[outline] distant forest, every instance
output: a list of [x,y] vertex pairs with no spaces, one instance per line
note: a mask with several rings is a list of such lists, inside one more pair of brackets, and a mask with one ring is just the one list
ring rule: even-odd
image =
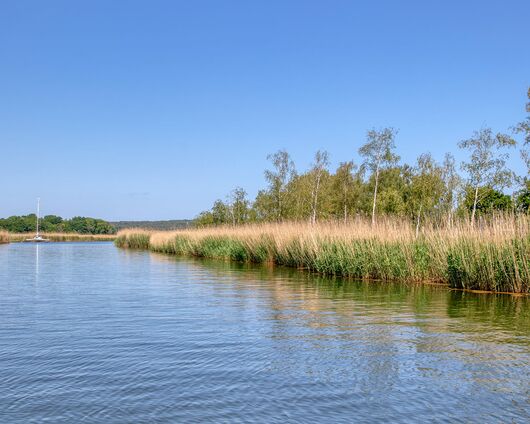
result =
[[[65,219],[55,215],[47,215],[39,219],[39,229],[41,232],[52,233],[56,232],[63,233],[96,234],[113,234],[122,229],[127,228],[140,228],[156,230],[171,230],[193,226],[194,222],[190,220],[139,221],[128,221],[108,222],[104,220],[87,217],[74,217],[70,219]],[[6,218],[0,218],[0,229],[15,233],[34,233],[36,230],[36,214],[30,214],[22,216],[13,216]]]
[[[395,216],[410,219],[419,226],[426,221],[450,224],[454,218],[468,219],[473,226],[476,218],[498,211],[512,213],[528,213],[530,209],[530,116],[516,124],[505,133],[497,133],[485,126],[457,144],[466,154],[466,160],[458,165],[451,153],[447,153],[440,164],[430,153],[421,153],[414,164],[401,163],[396,151],[397,130],[390,128],[372,129],[367,132],[365,142],[357,149],[362,161],[359,165],[351,161],[341,162],[335,172],[329,169],[329,154],[325,151],[317,151],[310,169],[299,173],[288,151],[282,150],[268,156],[272,166],[265,173],[267,187],[259,191],[254,200],[249,200],[244,189],[237,186],[225,199],[216,200],[211,209],[203,212],[196,218],[196,226],[206,226],[228,224],[236,225],[249,222],[277,222],[289,220],[315,222],[319,220],[346,220],[358,216],[366,216],[374,222],[378,215]],[[517,175],[508,167],[511,152],[523,158],[527,170],[523,175]],[[530,88],[526,110],[530,113]]]
[[[97,219],[88,217],[74,217],[70,219],[63,219],[62,217],[54,215],[48,215],[39,219],[39,232],[53,233],[57,232],[64,233],[95,234],[113,234],[117,231],[110,223],[101,219]],[[0,219],[0,229],[6,230],[13,233],[32,233],[36,232],[36,220],[37,218],[35,214],[30,214],[23,216],[14,216]]]
[[172,220],[150,221],[124,221],[110,222],[118,231],[122,229],[129,228],[139,228],[157,230],[173,230],[193,226],[193,220]]

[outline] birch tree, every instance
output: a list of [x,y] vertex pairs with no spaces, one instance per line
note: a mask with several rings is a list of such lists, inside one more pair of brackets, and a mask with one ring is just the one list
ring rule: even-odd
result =
[[371,221],[373,226],[375,223],[375,218],[377,197],[379,182],[379,178],[381,170],[397,163],[400,158],[393,151],[395,148],[395,136],[398,132],[392,128],[385,128],[381,130],[371,129],[367,134],[367,141],[359,150],[359,154],[365,159],[362,165],[363,169],[370,169],[374,175],[375,182],[373,196]]
[[456,169],[455,160],[454,156],[450,153],[446,153],[442,167],[442,179],[444,183],[444,191],[441,197],[441,208],[447,219],[448,228],[452,226],[456,199],[457,195],[457,191],[461,184],[461,179]]
[[246,191],[242,187],[237,187],[229,194],[229,208],[232,224],[233,226],[244,223],[248,217],[248,211],[249,203],[246,197],[247,195]]
[[311,224],[315,225],[317,218],[317,213],[319,197],[319,193],[322,179],[324,172],[326,172],[329,165],[329,156],[327,152],[318,150],[315,155],[315,159],[312,168],[310,172],[313,178],[313,181],[311,195],[311,211],[310,220]]
[[353,172],[355,171],[356,167],[352,160],[347,162],[341,162],[333,177],[332,189],[334,194],[336,216],[341,216],[345,224],[347,222],[349,212],[354,206],[356,198],[359,198],[360,186],[359,176],[354,177]]
[[268,156],[267,159],[271,161],[274,169],[265,171],[265,177],[269,184],[269,190],[272,198],[274,210],[274,214],[277,221],[282,221],[285,216],[285,205],[286,189],[289,182],[296,174],[294,164],[289,155],[285,150],[280,150],[277,152]]
[[212,220],[214,225],[220,225],[229,222],[229,207],[221,200],[219,199],[214,202],[212,209]]
[[468,139],[460,141],[458,145],[461,149],[465,149],[469,151],[469,162],[463,162],[461,166],[468,176],[467,181],[469,185],[473,190],[473,203],[471,217],[471,226],[474,226],[477,207],[478,202],[480,201],[479,190],[481,187],[488,186],[494,189],[503,189],[511,184],[513,174],[506,168],[506,161],[509,157],[508,153],[503,152],[505,148],[515,146],[516,142],[510,137],[504,134],[500,134],[495,135],[490,128],[484,128],[478,131],[475,131],[472,137]]
[[411,196],[410,200],[416,222],[416,237],[418,237],[422,215],[432,213],[436,206],[443,192],[443,186],[442,173],[441,169],[428,152],[418,157],[416,166],[412,169]]

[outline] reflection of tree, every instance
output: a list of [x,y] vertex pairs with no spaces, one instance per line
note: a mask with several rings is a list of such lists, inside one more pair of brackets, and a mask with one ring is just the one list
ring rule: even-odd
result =
[[[527,363],[529,355],[530,315],[530,298],[453,291],[437,286],[356,281],[317,275],[290,268],[259,266],[208,260],[176,259],[187,266],[201,282],[207,281],[213,302],[222,297],[242,312],[233,319],[241,321],[242,331],[261,331],[260,341],[267,344],[269,355],[264,358],[270,371],[294,377],[303,375],[331,383],[340,381],[349,385],[351,390],[388,390],[395,386],[425,384],[452,387],[459,381],[459,390],[470,395],[477,390],[505,390],[509,376],[515,384],[522,380],[514,373],[518,365]],[[246,325],[249,313],[261,322],[258,330]],[[506,368],[505,363],[511,364],[512,370]],[[498,374],[501,370],[504,376],[501,380]]]

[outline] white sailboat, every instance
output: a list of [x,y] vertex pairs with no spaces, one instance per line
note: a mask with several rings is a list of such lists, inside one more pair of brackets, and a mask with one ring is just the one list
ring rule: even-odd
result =
[[49,242],[49,239],[42,238],[39,233],[40,207],[40,198],[37,198],[37,207],[36,228],[36,235],[32,238],[24,240],[27,242]]

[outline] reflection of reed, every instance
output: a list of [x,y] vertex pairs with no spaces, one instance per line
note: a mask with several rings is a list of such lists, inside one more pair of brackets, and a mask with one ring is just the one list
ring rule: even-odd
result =
[[[455,378],[454,373],[464,375],[466,392],[484,387],[500,391],[506,389],[506,381],[493,376],[486,379],[482,373],[485,363],[492,369],[506,371],[505,364],[513,365],[514,358],[523,361],[529,356],[530,335],[529,298],[515,296],[482,294],[454,291],[439,286],[394,284],[349,280],[336,277],[328,277],[287,268],[205,260],[183,259],[151,253],[152,260],[172,262],[189,270],[198,283],[208,284],[212,298],[237,298],[235,305],[240,309],[241,329],[246,327],[245,319],[249,310],[258,315],[271,343],[278,352],[278,360],[271,359],[271,371],[285,374],[302,372],[324,380],[343,379],[356,379],[360,390],[376,387],[381,390],[387,389],[400,379],[407,378]],[[407,364],[407,375],[403,375],[403,365]]]
[[[447,309],[447,315],[452,318],[464,319],[467,321],[486,324],[493,327],[502,329],[509,332],[509,337],[513,336],[517,337],[530,335],[530,298],[527,296],[516,296],[493,294],[481,294],[458,291],[450,291]],[[464,332],[469,331],[469,327],[464,326],[460,330]]]
[[284,310],[287,305],[309,312],[314,311],[330,310],[339,315],[344,314],[348,319],[357,316],[377,316],[381,323],[400,323],[414,322],[415,327],[427,330],[442,331],[467,332],[470,328],[477,329],[471,324],[476,324],[485,328],[499,328],[515,336],[530,334],[530,298],[526,296],[519,296],[485,293],[475,293],[452,290],[436,285],[369,282],[322,275],[285,267],[278,267],[203,259],[176,259],[170,256],[152,253],[150,257],[159,260],[182,263],[203,270],[222,280],[241,285],[246,290],[266,290],[270,295],[272,310]]

